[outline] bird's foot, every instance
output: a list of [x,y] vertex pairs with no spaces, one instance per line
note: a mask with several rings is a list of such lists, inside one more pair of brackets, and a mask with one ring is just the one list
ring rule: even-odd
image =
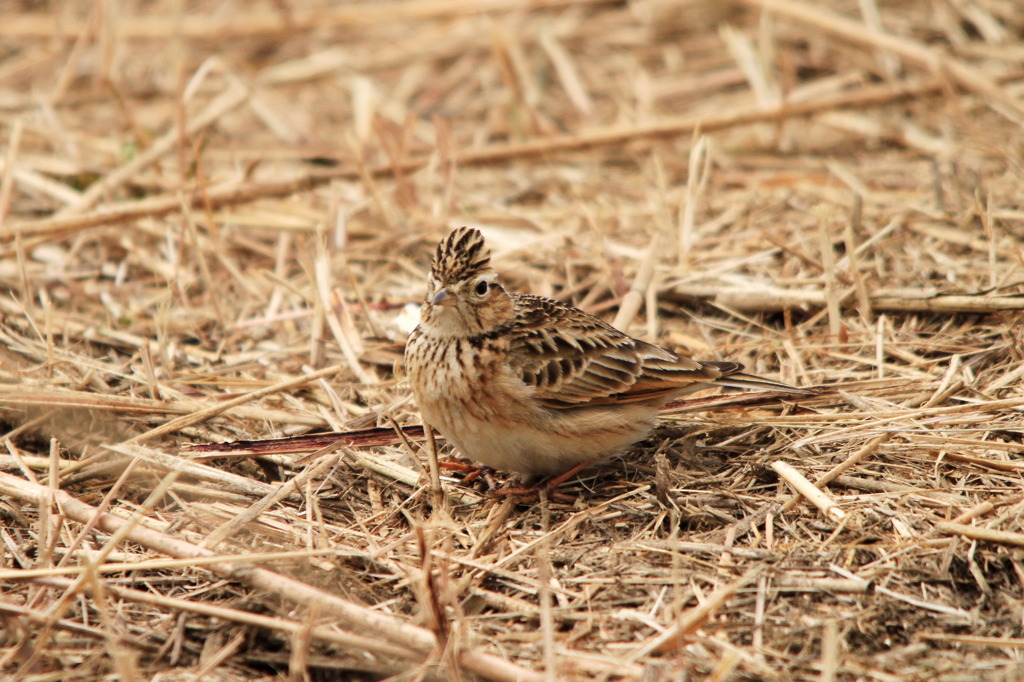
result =
[[487,466],[477,466],[475,470],[467,475],[463,480],[464,485],[480,479],[486,482],[488,490],[491,491],[498,489],[498,485],[494,477],[495,469]]
[[545,485],[549,490],[553,490],[561,485],[581,472],[592,464],[592,461],[587,461],[576,465],[559,475],[548,480]]
[[453,457],[450,457],[443,460],[439,461],[439,467],[452,471],[464,472],[466,475],[461,482],[466,485],[468,485],[479,479],[485,481],[490,492],[497,489],[498,485],[494,478],[495,470],[490,467],[467,463],[458,460]]
[[453,456],[450,455],[438,461],[438,466],[443,469],[454,471],[467,472],[473,472],[481,468],[477,465],[468,463],[460,460]]
[[439,466],[444,469],[466,473],[461,482],[465,486],[481,479],[486,485],[488,494],[498,498],[517,497],[539,499],[543,491],[549,499],[570,504],[575,502],[575,496],[557,491],[559,487],[593,463],[583,462],[554,477],[538,480],[533,476],[528,475],[521,486],[501,487],[495,478],[495,469],[487,466],[477,465],[461,461],[451,456],[439,461]]
[[557,488],[589,466],[593,462],[582,462],[559,475],[533,485],[527,484],[518,488],[511,488],[491,489],[491,494],[496,497],[521,496],[519,497],[540,498],[543,491],[549,499],[570,504],[576,501],[575,496],[557,491]]

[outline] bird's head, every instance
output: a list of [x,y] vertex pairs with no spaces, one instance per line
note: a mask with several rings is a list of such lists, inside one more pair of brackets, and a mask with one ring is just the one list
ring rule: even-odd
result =
[[490,253],[479,230],[467,227],[459,227],[438,244],[428,281],[427,294],[421,314],[421,324],[431,333],[451,337],[474,336],[492,331],[511,319],[514,313],[514,306],[511,298],[497,278],[497,273],[490,267]]

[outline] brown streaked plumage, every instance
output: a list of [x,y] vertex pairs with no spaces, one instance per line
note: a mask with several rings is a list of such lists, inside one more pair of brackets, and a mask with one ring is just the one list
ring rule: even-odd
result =
[[454,231],[437,246],[419,326],[410,334],[405,353],[406,368],[425,423],[435,427],[462,455],[487,466],[532,475],[555,475],[578,465],[616,455],[651,432],[660,406],[672,399],[713,385],[807,393],[788,385],[742,373],[742,365],[732,362],[699,362],[629,336],[585,312],[562,302],[537,296],[506,292],[490,265],[490,252],[478,230],[464,227]]

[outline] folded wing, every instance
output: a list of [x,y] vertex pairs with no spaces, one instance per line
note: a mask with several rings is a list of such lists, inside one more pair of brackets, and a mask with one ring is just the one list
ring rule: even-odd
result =
[[652,401],[707,387],[726,376],[740,371],[743,366],[737,363],[701,363],[647,343],[633,339],[589,314],[540,297],[516,294],[514,299],[518,308],[509,356],[523,381],[537,389],[534,398],[553,408],[624,402]]

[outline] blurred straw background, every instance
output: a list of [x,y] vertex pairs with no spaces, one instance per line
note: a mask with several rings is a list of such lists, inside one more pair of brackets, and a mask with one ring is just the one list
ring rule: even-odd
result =
[[[1024,14],[1014,0],[827,0],[533,0],[361,2],[128,0],[74,3],[5,1],[0,22],[0,544],[3,548],[0,677],[23,680],[663,680],[1006,680],[1024,677],[1024,204]],[[431,489],[416,407],[397,367],[438,239],[462,223],[482,227],[508,286],[573,302],[635,334],[704,359],[737,359],[756,373],[823,390],[798,401],[732,394],[703,396],[671,406],[659,431],[624,457],[565,486],[574,501],[493,499],[453,475]],[[328,431],[357,432],[353,437],[251,443]]]

